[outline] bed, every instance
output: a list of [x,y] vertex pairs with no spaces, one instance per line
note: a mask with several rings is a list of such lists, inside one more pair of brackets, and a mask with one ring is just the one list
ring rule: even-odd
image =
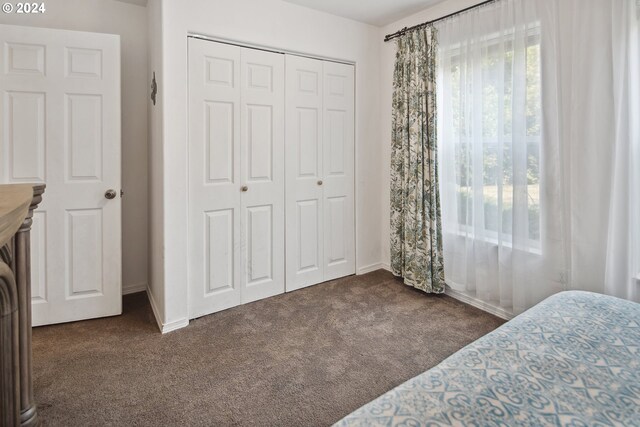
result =
[[536,426],[545,425],[580,426],[640,426],[640,304],[594,293],[578,291],[568,291],[554,295],[485,336],[457,352],[435,367],[408,381],[362,407],[338,422],[335,426],[511,426],[515,425]]

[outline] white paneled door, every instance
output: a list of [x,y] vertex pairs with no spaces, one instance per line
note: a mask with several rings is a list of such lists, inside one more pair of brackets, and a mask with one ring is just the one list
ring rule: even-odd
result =
[[323,113],[323,61],[286,55],[286,96],[287,100],[286,113],[286,129],[287,149],[285,154],[286,168],[286,185],[287,249],[286,274],[287,292],[323,281],[323,235],[324,231],[323,210]]
[[189,295],[190,318],[197,317],[284,292],[289,291],[355,273],[354,176],[354,66],[249,48],[190,37],[189,42]]
[[323,96],[323,178],[324,232],[324,246],[323,261],[324,273],[323,280],[327,281],[355,273],[355,235],[354,188],[354,66],[324,60],[323,65]]
[[285,162],[286,174],[286,216],[287,220],[286,287],[289,291],[355,273],[354,172],[354,67],[350,65],[286,55],[286,136],[287,146]]
[[189,303],[190,317],[193,318],[284,292],[284,55],[197,39],[189,38]]
[[241,304],[241,296],[239,280],[241,275],[240,252],[240,181],[240,50],[233,46],[211,43],[189,38],[189,45],[189,232],[189,311],[192,318]]
[[0,180],[4,183],[26,183],[45,182],[47,187],[44,199],[34,216],[32,235],[32,289],[33,325],[39,325],[121,314],[121,222],[120,177],[120,67],[119,36],[112,35],[0,25],[0,97],[0,119],[2,123],[0,139]]
[[241,238],[243,255],[241,253],[242,272],[241,276],[242,302],[246,303],[284,292],[285,273],[284,268],[284,243],[285,237],[284,194],[284,56],[279,54],[252,49],[241,49],[241,180],[242,184],[241,199]]

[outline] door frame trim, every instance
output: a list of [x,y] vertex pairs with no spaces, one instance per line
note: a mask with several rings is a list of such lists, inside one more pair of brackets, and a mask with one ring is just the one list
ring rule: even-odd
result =
[[[188,32],[187,37],[231,45],[281,54],[285,54],[299,56],[318,60],[334,62],[349,65],[355,66],[357,62],[349,60],[329,57],[291,50],[267,46],[248,42],[213,36],[209,36],[197,33]],[[354,83],[355,81],[355,75],[354,77]]]

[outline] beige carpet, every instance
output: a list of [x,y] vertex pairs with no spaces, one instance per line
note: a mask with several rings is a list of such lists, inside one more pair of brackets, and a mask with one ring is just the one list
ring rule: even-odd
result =
[[124,298],[124,314],[117,317],[36,328],[33,334],[35,396],[44,425],[77,426],[122,425],[157,426],[180,425],[327,426],[397,385],[433,366],[457,350],[500,325],[502,320],[445,296],[427,295],[405,286],[388,272],[378,271],[364,275],[345,278],[242,306],[192,321],[187,328],[164,335],[159,333],[145,294],[136,294]]

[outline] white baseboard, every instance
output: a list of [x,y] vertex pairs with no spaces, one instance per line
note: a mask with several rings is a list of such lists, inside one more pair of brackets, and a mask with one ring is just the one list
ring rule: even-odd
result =
[[[455,299],[506,320],[510,320],[515,316],[510,312],[494,305],[485,302],[468,294],[453,289],[447,285],[445,292],[445,294]],[[390,264],[381,262],[372,264],[359,268],[357,274],[360,275],[375,271],[381,269],[388,271],[391,271]]]
[[163,322],[156,304],[152,293],[148,287],[146,291],[152,310],[153,314],[155,318],[160,331],[162,331],[163,327]]
[[457,291],[447,286],[445,292],[445,294],[455,299],[489,313],[501,318],[505,320],[510,320],[515,317],[512,313],[499,307],[487,303],[479,299],[467,294],[463,292]]
[[146,291],[151,307],[158,326],[162,334],[164,334],[188,326],[190,320],[186,319],[187,318],[165,323],[161,317],[152,293],[147,286]]
[[144,283],[140,283],[123,285],[122,290],[122,295],[126,295],[146,291],[147,287],[148,286],[146,282],[142,282]]
[[171,322],[167,323],[165,323],[161,329],[162,334],[165,334],[185,327],[189,325],[189,320],[185,318]]
[[382,263],[375,263],[366,266],[360,267],[357,272],[358,275],[360,275],[375,271],[383,268],[383,267]]
[[390,268],[389,264],[385,263],[376,263],[361,267],[357,270],[357,275],[360,275],[375,271],[381,269],[388,271],[391,271]]

